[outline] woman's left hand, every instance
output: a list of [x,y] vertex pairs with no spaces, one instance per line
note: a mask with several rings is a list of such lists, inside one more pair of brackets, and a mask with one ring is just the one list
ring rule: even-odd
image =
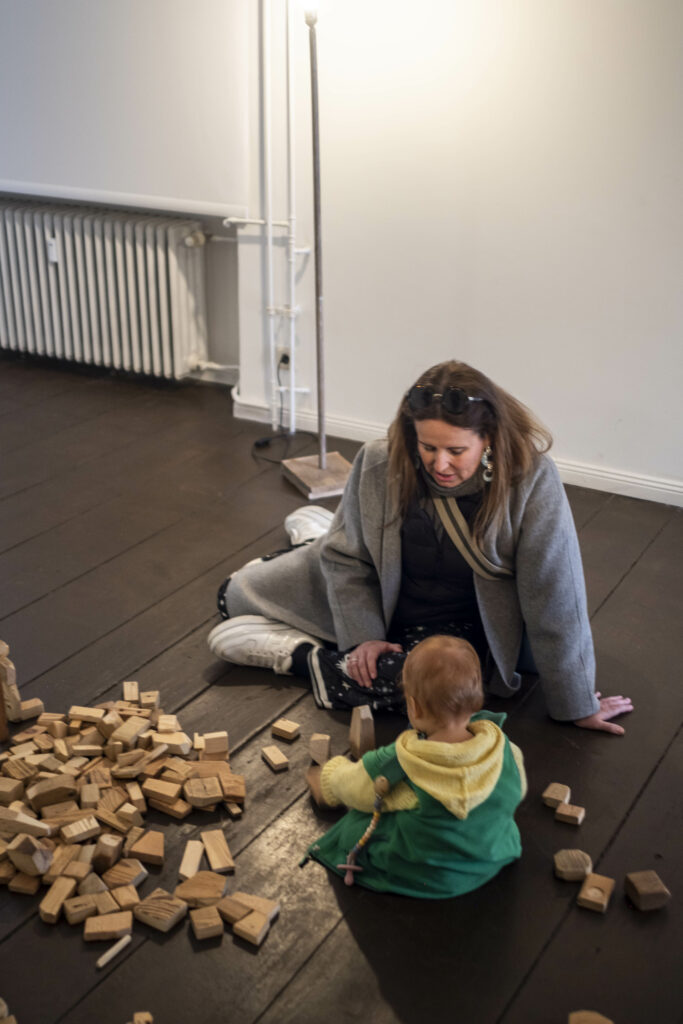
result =
[[602,698],[599,691],[596,695],[600,703],[600,710],[588,717],[576,720],[574,724],[582,728],[605,731],[618,735],[623,735],[625,731],[623,727],[609,721],[610,719],[633,710],[633,705],[630,699],[622,696]]

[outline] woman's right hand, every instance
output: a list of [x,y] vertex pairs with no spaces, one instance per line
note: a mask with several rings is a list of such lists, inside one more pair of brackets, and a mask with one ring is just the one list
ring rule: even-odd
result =
[[377,660],[380,655],[392,652],[401,653],[403,649],[399,644],[382,641],[366,641],[359,645],[346,656],[346,673],[356,682],[363,687],[370,688],[377,675]]

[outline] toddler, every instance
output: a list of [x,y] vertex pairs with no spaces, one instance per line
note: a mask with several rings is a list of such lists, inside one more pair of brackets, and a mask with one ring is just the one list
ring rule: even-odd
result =
[[433,636],[418,644],[407,657],[401,674],[411,728],[400,734],[393,744],[365,754],[357,764],[337,756],[325,764],[320,780],[324,800],[329,806],[345,805],[350,809],[307,853],[335,872],[371,889],[427,898],[452,897],[484,885],[505,866],[521,856],[521,843],[513,814],[527,791],[522,752],[506,738],[501,727],[507,716],[484,711],[480,663],[474,648],[465,640],[449,636]]

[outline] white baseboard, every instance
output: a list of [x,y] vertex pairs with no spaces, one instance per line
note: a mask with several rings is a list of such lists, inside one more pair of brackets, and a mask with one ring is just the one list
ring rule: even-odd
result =
[[657,502],[683,507],[683,481],[670,478],[652,476],[627,472],[608,467],[602,467],[561,459],[554,459],[564,483]]
[[[555,461],[564,483],[636,498],[683,507],[683,481],[670,478],[649,476],[558,458]],[[327,417],[326,425],[328,435],[361,441],[371,440],[386,435],[387,425],[335,417]],[[270,416],[268,408],[264,404],[243,402],[234,388],[233,393],[235,417],[269,423]],[[298,429],[317,432],[317,417],[313,412],[298,412],[296,419]]]

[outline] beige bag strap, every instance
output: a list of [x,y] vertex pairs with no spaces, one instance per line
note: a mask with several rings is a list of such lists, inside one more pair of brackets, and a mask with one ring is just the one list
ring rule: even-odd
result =
[[443,498],[434,496],[433,500],[440,519],[446,532],[463,557],[475,573],[485,579],[494,581],[514,577],[514,572],[504,567],[495,565],[483,553],[472,536],[467,523],[459,507],[455,498]]

